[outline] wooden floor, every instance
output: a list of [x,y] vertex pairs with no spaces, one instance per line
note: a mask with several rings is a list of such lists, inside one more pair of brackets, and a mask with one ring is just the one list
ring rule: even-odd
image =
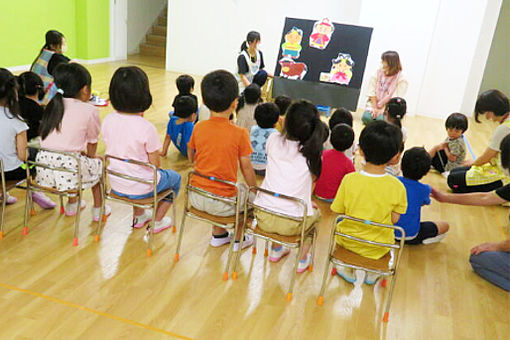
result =
[[[407,247],[403,256],[388,325],[381,328],[382,287],[355,287],[336,277],[329,277],[324,306],[318,308],[316,301],[323,271],[329,232],[333,215],[325,204],[320,204],[323,218],[320,224],[315,270],[298,276],[292,303],[285,302],[293,255],[275,265],[265,261],[261,251],[254,257],[249,250],[243,254],[240,276],[237,281],[222,282],[221,276],[227,253],[227,248],[209,248],[210,229],[205,223],[191,222],[184,237],[180,263],[172,263],[177,237],[168,230],[156,236],[154,257],[146,258],[142,230],[131,231],[131,210],[126,206],[112,204],[113,212],[107,223],[100,243],[94,243],[92,234],[96,226],[91,220],[89,206],[83,215],[79,247],[72,247],[72,218],[60,217],[57,211],[39,211],[30,221],[30,235],[23,237],[21,232],[24,192],[15,190],[11,193],[21,201],[8,208],[6,214],[6,236],[0,242],[0,260],[2,272],[0,279],[0,339],[164,339],[168,338],[225,339],[506,339],[510,331],[510,295],[485,281],[472,272],[468,262],[470,247],[482,242],[503,240],[506,236],[508,207],[464,207],[434,202],[423,210],[423,219],[443,219],[450,222],[451,230],[441,243],[427,246]],[[163,138],[171,102],[176,92],[174,81],[178,75],[140,62],[150,78],[154,104],[145,117],[156,125]],[[409,132],[407,147],[422,145],[430,147],[445,137],[443,121],[420,117],[407,117],[404,122]],[[117,62],[89,66],[93,79],[93,88],[106,96],[110,78],[116,68],[127,63]],[[489,122],[481,124],[472,123],[467,134],[476,154],[481,154],[493,127]],[[173,147],[162,165],[176,170],[185,175],[190,165]],[[443,190],[447,188],[444,177],[431,172],[423,181]],[[177,199],[178,217],[182,214],[183,195]],[[360,131],[359,113],[356,117],[356,132]],[[101,118],[110,112],[112,108],[103,108]],[[85,195],[90,206],[91,196],[88,191]],[[201,78],[195,77],[197,91]]]

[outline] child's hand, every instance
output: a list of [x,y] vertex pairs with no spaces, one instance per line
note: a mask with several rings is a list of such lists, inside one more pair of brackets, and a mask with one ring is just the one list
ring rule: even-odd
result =
[[433,187],[431,187],[431,197],[432,197],[438,201],[440,202],[444,202],[445,200],[445,194],[442,192],[438,190]]
[[497,243],[483,243],[472,248],[470,252],[471,254],[476,255],[477,255],[484,252],[493,251],[497,251],[499,250],[498,245]]
[[443,150],[448,148],[448,142],[441,142],[443,143],[439,144],[440,148],[438,149],[443,149]]
[[162,151],[161,150],[159,154],[160,156],[161,157],[166,157],[166,152]]

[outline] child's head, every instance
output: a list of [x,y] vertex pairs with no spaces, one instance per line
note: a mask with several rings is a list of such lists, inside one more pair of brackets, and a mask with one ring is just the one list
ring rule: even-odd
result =
[[242,95],[246,104],[257,104],[260,100],[261,102],[261,90],[260,86],[254,83],[253,83],[248,86],[245,89]]
[[32,96],[36,95],[40,101],[44,96],[44,87],[43,82],[40,77],[40,76],[33,72],[27,71],[18,76],[17,79],[19,86],[19,96]]
[[292,100],[291,98],[287,96],[281,95],[282,96],[277,96],[274,103],[278,106],[279,110],[281,116],[284,116],[288,108],[292,102]]
[[196,101],[193,97],[189,96],[181,96],[175,100],[174,109],[174,115],[180,118],[188,118],[192,116],[193,114],[197,112],[197,105]]
[[352,128],[346,124],[342,123],[338,123],[340,124],[335,125],[331,131],[330,141],[334,149],[342,152],[348,149],[353,145],[354,139],[354,132]]
[[463,133],[467,130],[468,126],[468,119],[464,114],[460,113],[451,113],[448,117],[445,123],[445,127],[446,127],[449,138],[454,139],[461,137]]
[[386,106],[386,109],[385,113],[387,121],[398,126],[400,128],[402,127],[401,123],[401,119],[403,118],[407,111],[407,107],[405,99],[399,97],[395,97],[390,99]]
[[187,75],[180,75],[176,80],[176,85],[180,95],[187,95],[191,94],[194,88],[194,80],[191,76]]
[[[18,92],[17,94],[18,85],[15,76],[8,70],[4,68],[0,68],[0,106],[3,106],[8,109],[11,114],[20,119],[20,113],[18,99]],[[6,111],[4,108],[4,114]]]
[[479,123],[479,115],[487,114],[487,119],[493,119],[496,117],[502,117],[510,111],[510,105],[509,100],[506,95],[499,91],[495,89],[491,89],[480,94],[476,102],[475,109],[475,121]]
[[382,68],[386,76],[392,76],[396,74],[402,70],[401,62],[400,61],[399,54],[395,51],[386,51],[381,55]]
[[91,92],[91,75],[85,67],[77,63],[62,63],[55,68],[54,75],[54,81],[57,88],[57,92],[48,104],[42,119],[40,127],[42,140],[44,139],[55,129],[59,130],[64,112],[64,105],[63,98],[74,98],[83,101],[89,101]]
[[347,125],[351,127],[352,129],[353,123],[353,117],[350,111],[344,108],[340,108],[336,110],[335,110],[331,116],[328,123],[329,125],[330,130],[331,130],[338,124],[342,123]]
[[207,74],[203,79],[201,83],[201,91],[204,104],[212,111],[218,113],[224,112],[228,110],[229,115],[236,108],[239,89],[237,81],[231,73],[225,70],[217,70]]
[[311,173],[318,177],[321,171],[322,161],[321,163],[322,147],[324,142],[328,136],[328,127],[320,120],[320,116],[316,107],[310,102],[306,100],[299,100],[292,103],[287,110],[284,129],[284,134],[287,139],[291,140],[298,141],[301,147],[300,151],[307,160],[308,167]]
[[277,122],[279,117],[279,109],[277,105],[269,102],[267,103],[260,104],[255,108],[254,117],[259,127],[265,129],[269,128],[273,128]]
[[48,30],[45,36],[45,42],[44,49],[48,49],[54,51],[58,53],[65,53],[66,51],[66,43],[65,38],[63,34],[55,30]]
[[109,94],[112,105],[117,112],[128,113],[140,113],[145,111],[152,105],[152,96],[150,91],[148,78],[145,72],[137,66],[130,66],[128,67],[122,67],[116,70],[111,80],[109,88]]
[[367,125],[362,131],[359,140],[360,148],[366,162],[376,165],[384,165],[389,163],[402,149],[402,132],[398,127],[385,121],[375,121]]
[[418,181],[429,172],[431,165],[431,158],[428,152],[422,147],[414,147],[410,149],[405,151],[402,157],[401,167],[404,177]]

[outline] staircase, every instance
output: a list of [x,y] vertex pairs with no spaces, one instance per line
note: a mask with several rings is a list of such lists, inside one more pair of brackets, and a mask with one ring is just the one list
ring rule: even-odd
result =
[[157,19],[155,23],[149,31],[146,36],[146,42],[139,44],[139,50],[141,55],[149,56],[166,57],[166,46],[167,24],[167,9],[165,8]]

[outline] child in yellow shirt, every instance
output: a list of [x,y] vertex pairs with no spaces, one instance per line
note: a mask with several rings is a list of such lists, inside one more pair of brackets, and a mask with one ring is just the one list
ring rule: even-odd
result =
[[[400,214],[405,214],[407,207],[406,188],[397,178],[386,173],[385,166],[397,160],[402,142],[402,132],[398,127],[383,121],[376,121],[367,125],[362,132],[359,139],[360,153],[367,162],[360,172],[350,173],[344,177],[331,207],[334,212],[365,220],[386,224],[395,224],[399,219]],[[385,243],[394,243],[394,233],[392,229],[385,230],[356,222],[346,220],[338,223],[337,230],[343,233],[367,240]],[[387,254],[388,248],[373,246],[337,236],[336,242],[343,247],[362,256],[373,259],[378,259]],[[352,269],[338,266],[337,273],[348,282],[354,283],[356,279]],[[376,281],[379,275],[370,273],[365,277],[365,283],[373,285]]]

